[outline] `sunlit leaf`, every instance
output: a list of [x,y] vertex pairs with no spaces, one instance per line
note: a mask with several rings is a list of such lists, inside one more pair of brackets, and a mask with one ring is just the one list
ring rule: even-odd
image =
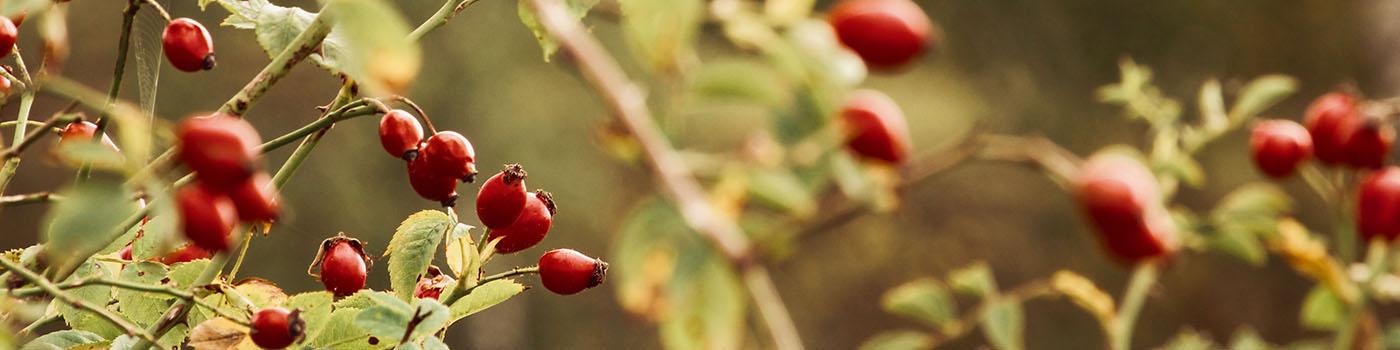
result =
[[695,38],[705,14],[705,2],[701,0],[620,0],[619,4],[622,12],[622,26],[636,55],[651,68],[656,71],[674,71],[682,61],[693,59],[694,53]]
[[479,285],[468,294],[457,300],[450,306],[451,316],[450,323],[471,315],[506,301],[524,291],[527,287],[511,279],[500,279]]
[[387,0],[336,0],[330,2],[326,11],[335,21],[334,31],[344,48],[344,56],[334,58],[338,67],[357,82],[370,96],[384,96],[403,93],[415,79],[421,66],[421,55],[419,47],[407,39],[410,28],[402,16]]
[[[559,44],[551,37],[539,23],[534,14],[530,6],[528,1],[518,1],[517,13],[521,21],[526,27],[530,29],[541,47],[544,60],[548,61],[559,48]],[[566,9],[571,18],[580,20],[585,17],[589,10],[599,2],[599,0],[562,0],[565,4]]]
[[[91,332],[108,339],[124,333],[115,324],[92,313],[71,306],[66,303],[60,303],[58,308],[64,320],[72,329]],[[88,304],[106,306],[109,301],[113,299],[113,288],[109,286],[97,285],[92,285],[70,290],[69,293]],[[89,278],[111,278],[114,273],[110,269],[90,260],[90,261],[79,266],[70,279]]]
[[985,336],[994,348],[1002,350],[1020,350],[1025,348],[1023,336],[1024,330],[1024,315],[1020,301],[1009,299],[995,299],[989,301],[982,316],[982,329]]
[[954,319],[957,311],[956,305],[951,294],[940,282],[930,279],[921,279],[906,283],[886,292],[881,300],[881,305],[886,311],[924,322],[928,327],[937,327]]
[[1232,122],[1239,123],[1264,111],[1294,93],[1297,89],[1297,81],[1289,76],[1281,75],[1266,75],[1253,80],[1242,89],[1230,110],[1229,115]]
[[332,305],[333,297],[330,292],[324,291],[316,291],[297,294],[289,297],[283,306],[288,309],[299,311],[299,317],[305,321],[305,326],[304,333],[307,339],[314,339],[323,331],[332,311]]
[[1113,317],[1115,308],[1113,298],[1101,289],[1091,280],[1083,276],[1068,270],[1060,270],[1053,275],[1051,285],[1056,291],[1066,296],[1074,303],[1100,320],[1108,320]]
[[[171,303],[172,297],[166,295],[123,289],[116,290],[119,311],[121,315],[141,326],[148,326],[158,321]],[[142,262],[125,265],[119,277],[124,282],[148,285],[160,285],[167,275],[166,266],[153,262]]]
[[228,319],[220,317],[208,320],[199,324],[191,331],[188,345],[197,350],[216,350],[237,349],[241,343],[249,342],[248,329]]
[[36,338],[23,346],[20,350],[63,350],[85,344],[90,344],[103,342],[107,339],[91,332],[76,330],[63,330],[46,334]]
[[953,288],[957,292],[973,296],[983,297],[996,294],[998,289],[991,270],[989,266],[982,262],[978,262],[968,266],[951,271],[948,276],[947,281]]
[[880,333],[863,343],[860,347],[861,350],[913,350],[928,349],[932,347],[932,340],[927,333],[909,330],[901,330],[897,331],[888,331]]
[[1328,289],[1322,286],[1316,286],[1307,295],[1301,307],[1299,314],[1301,325],[1308,328],[1318,330],[1334,330],[1342,324],[1347,312],[1347,306]]
[[405,301],[411,299],[413,290],[420,277],[425,274],[448,230],[454,226],[454,222],[444,212],[432,210],[424,210],[410,216],[399,225],[387,247],[384,255],[389,258],[388,267],[391,286],[395,294]]
[[446,239],[445,252],[445,257],[449,268],[456,279],[462,279],[466,272],[465,270],[476,250],[476,247],[469,232],[472,226],[460,223],[459,222],[448,235]]

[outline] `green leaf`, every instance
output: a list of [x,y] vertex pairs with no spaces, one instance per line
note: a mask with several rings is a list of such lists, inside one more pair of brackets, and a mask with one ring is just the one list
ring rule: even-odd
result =
[[[65,303],[60,303],[59,310],[65,322],[73,329],[91,332],[106,338],[112,338],[124,333],[120,328],[103,318],[87,311],[75,308]],[[113,288],[109,286],[94,285],[73,289],[69,291],[75,297],[89,304],[105,306],[113,297]],[[96,263],[91,261],[81,265],[69,280],[75,280],[81,278],[112,278],[112,270],[102,264]]]
[[623,308],[633,313],[652,316],[663,306],[663,288],[669,282],[675,268],[676,246],[683,236],[692,232],[668,201],[657,198],[650,198],[639,203],[628,216],[614,242],[610,262],[616,267],[609,270],[608,283],[615,289],[618,300]]
[[365,330],[369,335],[383,339],[400,339],[406,331],[409,322],[413,315],[410,310],[401,310],[386,306],[376,306],[363,310],[355,319],[354,324],[361,329]]
[[188,343],[190,347],[197,349],[238,349],[240,344],[248,340],[249,329],[227,318],[217,317],[197,324],[192,331]]
[[333,30],[337,40],[332,43],[344,45],[344,56],[334,58],[337,66],[358,83],[372,96],[384,96],[403,93],[414,80],[421,66],[421,53],[419,47],[407,39],[410,28],[402,16],[387,0],[336,0],[330,2],[326,10],[335,23]]
[[931,327],[939,327],[956,318],[956,305],[951,294],[942,284],[935,280],[929,279],[921,279],[906,283],[886,292],[881,301],[882,307],[888,312],[918,320]]
[[1346,316],[1347,307],[1339,298],[1323,285],[1318,285],[1313,288],[1305,298],[1299,314],[1301,325],[1307,328],[1317,330],[1333,330],[1340,326]]
[[305,321],[305,327],[304,334],[307,339],[315,339],[323,330],[330,317],[332,310],[332,305],[333,297],[331,293],[326,291],[316,291],[297,294],[289,297],[284,306],[289,309],[299,310],[300,318]]
[[69,166],[75,168],[89,165],[93,169],[111,172],[120,172],[125,169],[126,159],[123,154],[116,151],[99,142],[80,141],[60,144],[56,151],[59,159]]
[[[528,1],[518,1],[517,13],[522,23],[529,28],[541,47],[544,59],[547,63],[551,57],[559,49],[559,44],[551,37],[548,34],[535,17]],[[598,0],[560,0],[565,2],[567,12],[571,18],[580,20],[586,16],[588,11],[600,1]]]
[[1194,188],[1198,188],[1205,184],[1206,177],[1204,170],[1197,160],[1193,158],[1190,154],[1183,152],[1176,152],[1169,158],[1160,160],[1153,163],[1154,173],[1167,175],[1179,179],[1184,183]]
[[364,289],[348,297],[336,301],[333,305],[335,309],[347,308],[364,309],[379,305],[383,302],[391,302],[397,299],[396,305],[402,305],[406,307],[409,304],[389,293]]
[[693,59],[695,40],[705,13],[705,2],[701,0],[622,0],[618,2],[621,8],[623,30],[636,56],[655,71],[665,72],[680,69],[676,65],[685,60]]
[[446,239],[445,254],[446,262],[454,277],[459,280],[463,280],[466,273],[465,270],[471,261],[475,259],[476,251],[476,247],[473,242],[470,233],[472,226],[460,223],[457,223],[453,230],[449,233]]
[[466,317],[506,301],[524,291],[527,287],[511,279],[500,279],[477,286],[468,294],[455,301],[450,307],[451,317],[449,324]]
[[749,177],[749,192],[758,203],[780,210],[790,215],[800,218],[808,218],[814,215],[817,209],[817,201],[815,196],[802,180],[790,171],[782,168],[761,168],[752,170]]
[[200,259],[176,264],[170,267],[168,275],[171,281],[177,289],[187,289],[192,286],[194,282],[206,267],[209,263],[209,259]]
[[861,350],[907,350],[930,349],[933,345],[932,340],[928,334],[923,332],[908,330],[899,330],[897,331],[888,331],[880,333],[863,343],[860,347]]
[[995,299],[990,301],[982,316],[982,329],[985,336],[994,348],[1004,350],[1017,350],[1024,349],[1024,316],[1020,301],[1008,299]]
[[386,343],[394,340],[371,339],[371,336],[362,329],[355,325],[355,321],[360,313],[361,309],[347,308],[338,308],[332,312],[322,332],[315,338],[307,343],[311,346],[317,348],[326,348],[350,350],[369,349],[377,349],[385,347]]
[[1297,90],[1297,81],[1289,76],[1281,75],[1266,75],[1253,80],[1242,89],[1229,113],[1231,121],[1237,125],[1245,120],[1263,112],[1292,94]]
[[1271,236],[1275,229],[1278,217],[1291,210],[1293,206],[1292,201],[1288,195],[1276,186],[1269,183],[1257,182],[1247,184],[1239,187],[1221,200],[1211,213],[1212,221],[1218,225],[1230,224],[1245,226],[1241,228],[1264,237]]
[[743,287],[725,263],[708,251],[708,247],[697,245],[681,257],[683,261],[677,266],[689,266],[677,272],[667,289],[670,300],[668,304],[671,308],[660,326],[663,344],[669,349],[737,349],[742,342],[747,299]]
[[422,346],[422,350],[450,350],[450,348],[441,340],[435,337],[428,337],[423,340]]
[[1170,340],[1161,348],[1164,350],[1211,350],[1217,347],[1212,341],[1193,330],[1188,328],[1183,330]]
[[998,293],[998,288],[990,268],[985,262],[978,262],[971,265],[951,271],[948,276],[947,281],[953,288],[957,292],[972,296],[983,297],[994,295]]
[[1262,337],[1255,331],[1247,326],[1236,331],[1229,345],[1229,350],[1269,350],[1275,348],[1262,339]]
[[1209,239],[1208,241],[1212,249],[1237,258],[1253,266],[1261,266],[1266,262],[1267,253],[1257,236],[1247,230],[1241,229],[1240,225],[1225,225],[1219,227]]
[[81,345],[99,343],[107,339],[99,335],[89,332],[77,330],[62,330],[43,335],[24,345],[20,350],[64,350]]
[[[180,245],[186,242],[183,236],[177,232],[179,215],[168,184],[149,182],[145,187],[149,208],[146,222],[133,226],[132,238],[136,232],[142,232],[141,237],[133,240],[132,258],[136,260],[142,260],[161,257],[174,250]],[[114,245],[127,243],[122,240],[118,240]]]
[[[172,297],[162,294],[137,291],[121,288],[116,289],[119,311],[121,315],[143,327],[149,326],[159,320],[171,303]],[[127,265],[121,272],[120,279],[125,282],[150,285],[160,285],[167,275],[166,266],[155,262],[140,262]]]
[[423,210],[410,216],[399,225],[386,249],[384,255],[389,258],[388,266],[391,286],[395,294],[405,301],[411,299],[414,288],[421,276],[426,273],[437,250],[449,228],[455,227],[451,218],[441,211]]
[[78,267],[85,259],[101,250],[107,241],[114,239],[112,227],[118,226],[123,220],[135,212],[136,208],[132,193],[116,179],[98,176],[68,188],[59,193],[66,199],[54,205],[42,221],[49,223],[46,232],[46,257],[54,275],[66,275]]
[[426,338],[432,338],[432,335],[446,327],[452,318],[452,313],[447,306],[441,304],[438,300],[429,298],[422,298],[416,300],[414,307],[415,312],[419,315],[420,320],[408,338],[412,341],[415,341]]

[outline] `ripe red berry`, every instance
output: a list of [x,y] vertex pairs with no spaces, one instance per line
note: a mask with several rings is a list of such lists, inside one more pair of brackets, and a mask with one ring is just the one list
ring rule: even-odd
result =
[[198,22],[188,18],[178,18],[169,22],[164,30],[162,38],[164,51],[167,59],[176,68],[182,71],[191,72],[215,68],[215,62],[212,39],[204,26]]
[[1366,118],[1355,122],[1344,147],[1345,163],[1353,167],[1374,169],[1382,167],[1385,163],[1390,149],[1396,138],[1396,133],[1393,127],[1383,121]]
[[255,173],[261,140],[256,130],[243,119],[219,114],[208,116],[187,118],[178,125],[177,134],[180,149],[179,154],[181,161],[197,173],[198,178],[215,189],[227,190],[241,184]]
[[1253,158],[1259,169],[1269,176],[1276,178],[1283,178],[1292,175],[1300,164],[1311,156],[1313,145],[1311,137],[1306,129],[1298,123],[1287,120],[1269,120],[1258,123],[1252,130],[1250,142]]
[[538,266],[541,283],[549,290],[560,295],[570,295],[601,284],[604,280],[608,266],[606,262],[590,257],[571,249],[554,249],[541,256]]
[[480,189],[476,201],[476,211],[483,225],[489,228],[503,228],[515,222],[525,207],[528,195],[524,180],[528,175],[519,164],[508,164],[503,171],[486,180]]
[[280,206],[277,189],[272,185],[270,177],[265,173],[259,172],[229,191],[228,195],[236,206],[239,219],[246,222],[265,221],[271,221],[277,219],[280,213]]
[[464,182],[471,182],[477,172],[474,162],[475,156],[473,147],[465,137],[455,131],[443,131],[435,134],[427,139],[425,146],[420,149],[420,156],[425,159],[427,167],[436,175],[460,179]]
[[416,193],[426,199],[440,202],[445,206],[453,206],[458,196],[455,190],[458,183],[456,178],[440,175],[429,168],[424,158],[420,156],[409,162],[407,166],[410,184]]
[[514,222],[506,227],[490,230],[489,239],[494,239],[504,236],[495,248],[497,252],[505,254],[516,252],[532,247],[542,241],[548,232],[552,224],[552,217],[557,210],[550,194],[542,190],[538,190],[531,196],[527,196],[527,201],[523,210]]
[[1091,158],[1083,167],[1074,182],[1076,199],[1097,230],[1101,242],[1114,257],[1126,262],[1136,262],[1146,259],[1170,255],[1178,246],[1175,224],[1162,202],[1161,193],[1154,176],[1142,163],[1129,156],[1114,154],[1103,154]]
[[[81,142],[90,141],[96,133],[97,125],[93,123],[85,121],[76,121],[70,123],[61,130],[59,143],[61,145],[73,142]],[[102,136],[102,144],[114,151],[120,151],[114,142],[104,133]]]
[[302,338],[305,328],[305,323],[299,316],[299,311],[290,311],[281,307],[269,307],[260,310],[254,315],[251,321],[250,336],[257,346],[267,349],[279,349],[286,348]]
[[0,57],[5,57],[12,53],[19,34],[18,32],[17,23],[8,18],[0,17]]
[[1315,154],[1318,160],[1326,164],[1335,164],[1344,162],[1346,157],[1345,149],[1350,137],[1350,131],[1360,118],[1357,112],[1355,97],[1343,92],[1333,92],[1324,95],[1313,101],[1305,112],[1304,124],[1311,135],[1315,149]]
[[227,196],[210,190],[201,183],[196,183],[182,187],[176,194],[177,207],[180,213],[181,228],[187,239],[197,246],[206,250],[220,252],[227,250],[231,245],[229,234],[237,220],[236,208],[231,200]]
[[409,160],[416,158],[419,145],[422,141],[423,135],[423,128],[416,118],[404,110],[392,110],[381,118],[379,126],[379,135],[382,147],[392,156]]
[[1368,241],[1379,237],[1391,242],[1400,236],[1400,167],[1388,166],[1372,173],[1364,179],[1360,185],[1356,212],[1357,228],[1362,237]]
[[847,148],[863,157],[896,164],[905,162],[911,147],[908,129],[904,115],[898,105],[884,93],[873,90],[857,90],[851,94],[843,107],[841,114],[848,133]]
[[357,292],[365,286],[369,260],[368,256],[364,253],[362,244],[357,240],[341,236],[336,236],[324,241],[318,259],[320,270],[319,278],[327,290],[338,296],[348,296]]
[[186,245],[160,258],[160,262],[166,265],[172,265],[180,263],[188,262],[200,259],[206,259],[211,257],[209,252],[195,245]]
[[853,51],[871,68],[888,70],[901,67],[915,59],[929,46],[935,31],[932,22],[918,5],[909,0],[846,0],[833,7],[827,18],[840,42]]
[[438,268],[434,266],[429,266],[428,274],[422,276],[416,285],[413,294],[414,298],[422,298],[439,299],[443,290],[455,280],[449,276],[442,274]]

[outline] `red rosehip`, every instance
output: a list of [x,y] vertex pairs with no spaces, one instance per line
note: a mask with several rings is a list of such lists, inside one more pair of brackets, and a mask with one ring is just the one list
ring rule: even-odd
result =
[[160,258],[160,262],[166,265],[174,265],[180,263],[188,262],[200,259],[207,259],[211,256],[208,251],[192,244],[190,245],[186,245]]
[[1298,123],[1287,120],[1269,120],[1258,123],[1252,130],[1250,142],[1253,158],[1259,169],[1269,176],[1276,178],[1283,178],[1292,175],[1300,164],[1311,156],[1313,145],[1311,137],[1306,129]]
[[1104,154],[1091,158],[1083,167],[1074,182],[1076,199],[1096,229],[1103,245],[1116,258],[1126,262],[1134,262],[1172,254],[1178,246],[1175,223],[1163,204],[1160,190],[1153,174],[1140,162],[1128,156],[1113,154]]
[[182,187],[176,194],[177,207],[179,211],[182,231],[187,239],[197,246],[206,250],[220,252],[227,250],[231,245],[229,234],[237,220],[237,212],[234,203],[225,195],[210,190],[201,183],[196,183]]
[[427,139],[425,146],[420,149],[420,156],[425,159],[427,167],[436,175],[460,179],[464,182],[471,182],[477,172],[474,162],[475,155],[473,147],[465,137],[455,131],[443,131],[435,134]]
[[178,18],[169,22],[165,28],[162,36],[164,52],[168,61],[176,68],[182,71],[191,72],[213,69],[215,64],[212,39],[205,27],[197,21],[187,18]]
[[221,114],[208,116],[187,118],[178,125],[177,134],[180,149],[179,154],[180,160],[197,173],[198,178],[215,189],[228,190],[242,184],[256,172],[261,140],[256,130],[245,120]]
[[455,280],[449,276],[442,274],[438,268],[434,266],[429,266],[428,274],[422,276],[416,285],[413,294],[414,298],[422,298],[439,299],[443,290]]
[[843,107],[841,114],[848,131],[847,148],[863,157],[896,164],[905,162],[911,147],[908,129],[904,115],[898,105],[884,93],[873,90],[857,90],[851,94]]
[[1325,164],[1335,164],[1344,162],[1346,157],[1345,148],[1349,140],[1350,131],[1360,118],[1357,112],[1355,97],[1343,92],[1333,92],[1324,95],[1313,101],[1305,112],[1304,123],[1311,136],[1314,145],[1316,159]]
[[1345,163],[1353,167],[1373,169],[1382,167],[1385,163],[1390,149],[1396,138],[1396,132],[1392,126],[1382,121],[1366,118],[1354,123],[1354,127],[1351,131],[1343,149]]
[[404,110],[392,110],[381,118],[379,126],[379,135],[382,147],[392,156],[409,160],[416,158],[419,145],[422,141],[423,135],[423,128],[416,118]]
[[867,66],[873,69],[889,70],[901,67],[914,60],[929,46],[935,31],[933,24],[921,8],[911,0],[846,0],[833,7],[827,18],[839,41],[860,56]]
[[239,219],[246,222],[265,221],[271,221],[277,219],[280,213],[280,202],[277,189],[272,185],[270,177],[265,173],[259,172],[228,192],[228,196],[231,198],[237,209]]
[[476,201],[476,210],[479,218],[486,227],[495,229],[502,228],[514,223],[524,209],[527,201],[528,193],[524,182],[527,174],[519,164],[508,164],[503,171],[486,180],[480,189]]
[[604,280],[608,266],[606,262],[593,258],[571,249],[554,249],[541,256],[538,265],[541,282],[549,290],[560,295],[570,295],[601,284]]
[[[77,121],[70,123],[61,130],[59,144],[61,145],[68,144],[72,142],[83,142],[90,141],[96,133],[97,125],[93,123],[85,121]],[[103,145],[114,151],[120,151],[117,146],[105,133],[101,136]]]
[[3,57],[7,56],[13,52],[19,34],[16,22],[8,18],[0,17],[0,57]]
[[250,337],[257,346],[267,349],[280,349],[288,347],[302,338],[305,328],[305,323],[299,316],[299,311],[290,311],[281,307],[268,307],[258,311],[251,320]]
[[527,201],[523,210],[513,223],[503,228],[489,230],[489,240],[504,236],[495,248],[497,252],[505,254],[516,252],[532,247],[542,241],[548,232],[552,224],[552,217],[557,210],[550,194],[542,190],[538,190],[533,196],[527,196]]
[[420,156],[409,162],[407,166],[410,184],[416,193],[426,199],[440,202],[445,206],[453,206],[458,195],[455,190],[458,183],[456,178],[440,175],[429,168],[424,158]]
[[360,241],[339,235],[324,241],[318,259],[320,270],[319,278],[327,290],[340,297],[348,296],[354,294],[365,286],[369,259],[364,252]]
[[1391,241],[1400,236],[1400,167],[1392,166],[1387,166],[1372,173],[1363,180],[1360,185],[1356,212],[1357,228],[1362,237],[1368,241],[1379,238]]

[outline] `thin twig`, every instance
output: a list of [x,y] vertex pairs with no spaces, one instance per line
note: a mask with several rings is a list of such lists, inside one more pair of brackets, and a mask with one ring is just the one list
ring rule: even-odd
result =
[[22,152],[42,138],[47,135],[52,134],[52,130],[59,124],[64,123],[69,123],[77,119],[71,116],[67,117],[60,116],[56,116],[41,124],[38,129],[31,132],[22,140],[0,154],[0,159],[7,159],[19,157]]
[[1134,270],[1117,312],[1114,316],[1109,334],[1111,349],[1116,350],[1127,350],[1131,348],[1131,343],[1133,328],[1140,310],[1152,286],[1156,281],[1159,268],[1158,263],[1154,261],[1138,263]]
[[316,51],[332,29],[324,9],[315,16],[309,25],[289,43],[273,60],[236,94],[220,107],[217,112],[234,116],[241,116],[273,85],[288,73],[291,68]]
[[400,103],[408,106],[415,111],[428,127],[429,134],[436,134],[437,130],[426,112],[416,103],[406,97],[398,95],[393,95],[391,99]]
[[940,345],[960,338],[970,333],[981,323],[988,309],[996,302],[1006,302],[1012,300],[1018,303],[1023,303],[1030,300],[1042,297],[1056,295],[1056,292],[1049,281],[1043,280],[1034,280],[1014,288],[986,298],[973,309],[963,314],[957,319],[940,326],[938,330],[931,334],[929,348],[936,348]]
[[[113,103],[119,94],[124,76],[133,25],[135,17],[139,11],[140,7],[139,0],[129,0],[123,12],[123,19],[112,77],[107,94],[107,104]],[[101,135],[106,129],[108,121],[108,114],[104,112],[99,114],[96,123],[96,134]]]
[[557,40],[563,52],[569,54],[578,69],[595,90],[641,145],[652,169],[663,188],[677,204],[687,224],[709,241],[740,274],[774,342],[774,347],[780,349],[799,349],[803,347],[800,336],[765,267],[754,260],[753,249],[746,235],[737,223],[718,213],[709,202],[690,169],[658,128],[649,110],[642,90],[628,78],[614,59],[575,17],[568,15],[560,0],[529,0],[528,4],[549,36]]
[[0,196],[0,207],[12,206],[25,204],[38,203],[42,203],[61,199],[61,196],[46,191],[44,192],[40,192],[25,194]]
[[172,20],[172,17],[163,6],[158,1],[152,0],[140,0],[155,9],[159,14],[163,18],[168,22]]
[[75,308],[85,310],[101,317],[122,329],[126,334],[138,337],[145,341],[156,343],[156,338],[129,321],[113,313],[104,306],[94,306],[58,288],[53,284],[36,273],[7,259],[0,259],[0,265],[29,282],[39,287],[46,293],[63,302]]

